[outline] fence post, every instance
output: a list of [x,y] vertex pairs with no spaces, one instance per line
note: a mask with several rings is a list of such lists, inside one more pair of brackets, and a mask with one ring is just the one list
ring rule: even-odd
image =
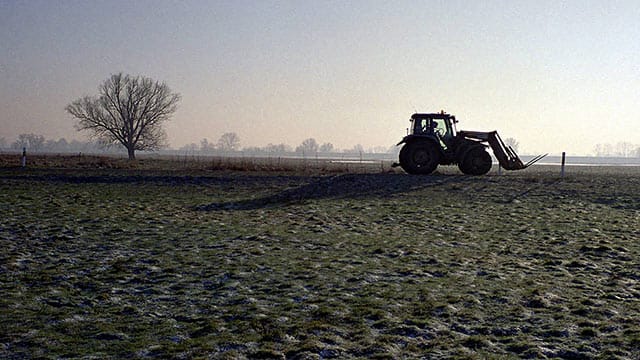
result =
[[26,147],[23,147],[23,151],[21,161],[21,167],[24,168],[26,167],[26,155],[27,157],[26,151]]
[[564,178],[565,172],[565,165],[566,153],[564,152],[562,152],[561,167],[561,178]]

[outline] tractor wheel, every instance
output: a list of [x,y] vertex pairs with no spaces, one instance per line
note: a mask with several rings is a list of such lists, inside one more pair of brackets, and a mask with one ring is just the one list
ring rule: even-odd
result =
[[492,161],[491,157],[483,147],[475,147],[469,150],[468,150],[461,162],[458,164],[459,168],[464,174],[471,175],[483,175],[489,172],[492,166]]
[[426,142],[414,142],[412,143],[405,144],[401,150],[399,158],[401,167],[409,174],[431,174],[437,167],[440,160],[440,155],[436,147],[432,143]]

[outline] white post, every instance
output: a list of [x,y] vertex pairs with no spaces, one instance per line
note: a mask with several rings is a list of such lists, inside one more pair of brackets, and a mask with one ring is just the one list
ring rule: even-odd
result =
[[23,151],[22,155],[21,164],[22,168],[25,168],[26,166],[26,147],[23,147]]

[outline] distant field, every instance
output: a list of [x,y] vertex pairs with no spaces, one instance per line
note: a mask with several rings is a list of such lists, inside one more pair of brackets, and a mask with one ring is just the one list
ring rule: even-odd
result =
[[252,159],[145,159],[132,163],[119,159],[92,157],[32,157],[29,168],[21,170],[13,157],[0,157],[0,289],[0,358],[252,358],[322,359],[331,358],[500,358],[623,359],[640,357],[640,167],[570,167],[562,180],[557,166],[540,166],[521,171],[477,177],[462,176],[455,167],[444,167],[435,176],[411,176],[390,168],[390,163],[360,164],[329,163],[318,160]]
[[[281,173],[308,175],[312,174],[380,172],[392,171],[391,167],[392,161],[384,160],[356,160],[349,158],[338,157],[334,159],[320,158],[258,157],[249,157],[235,156],[231,157],[209,156],[138,156],[138,160],[131,162],[126,157],[118,156],[105,156],[76,154],[54,155],[44,155],[28,155],[27,160],[27,167],[31,169],[81,169],[104,170],[151,170],[187,172],[192,171],[227,171]],[[21,166],[21,154],[0,154],[0,168],[17,168]]]

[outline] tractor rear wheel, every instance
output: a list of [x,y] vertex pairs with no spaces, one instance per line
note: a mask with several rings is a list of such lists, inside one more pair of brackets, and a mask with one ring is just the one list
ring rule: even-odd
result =
[[492,166],[492,161],[491,157],[484,148],[479,146],[471,148],[467,151],[462,160],[458,165],[459,169],[465,174],[470,175],[483,175],[489,172]]
[[413,142],[404,145],[400,152],[399,158],[401,167],[409,174],[430,174],[436,169],[440,161],[440,155],[435,145],[429,142]]

